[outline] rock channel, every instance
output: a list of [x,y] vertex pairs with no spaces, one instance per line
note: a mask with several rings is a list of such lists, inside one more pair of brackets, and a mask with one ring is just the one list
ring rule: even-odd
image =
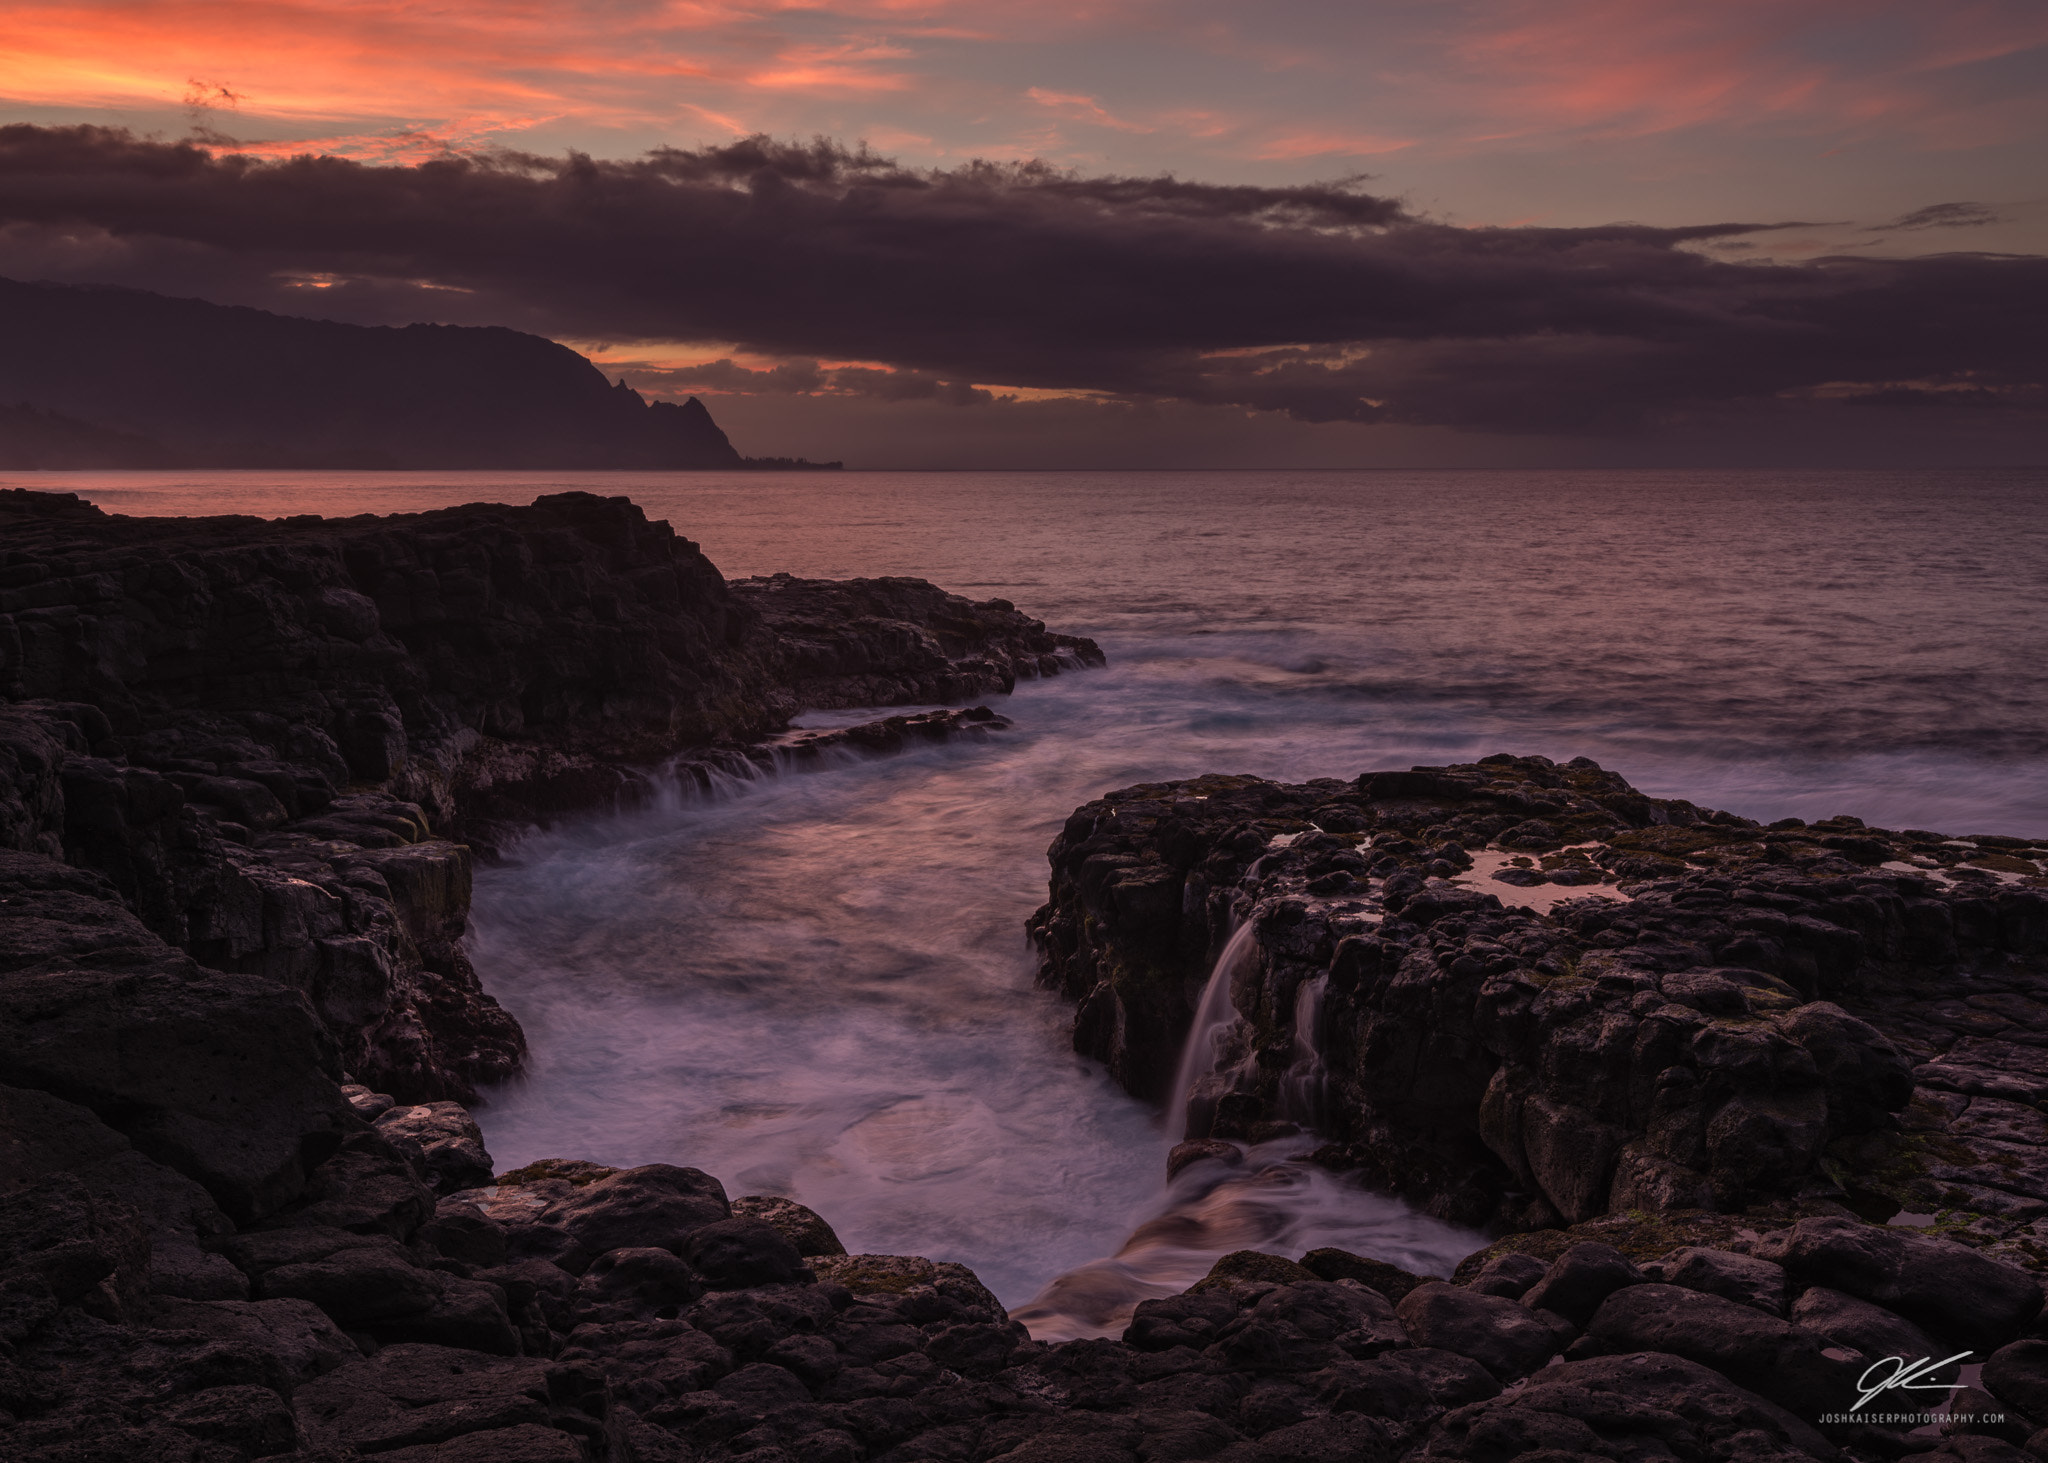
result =
[[[448,1200],[493,1178],[468,1101],[521,1064],[518,1023],[486,994],[462,952],[473,859],[561,813],[644,802],[669,780],[999,731],[1008,722],[979,705],[809,733],[786,730],[798,709],[971,701],[1102,657],[1000,601],[972,602],[912,579],[725,581],[700,551],[626,501],[577,493],[392,518],[163,520],[111,517],[69,495],[8,491],[0,497],[0,1424],[9,1459],[238,1459],[275,1456],[595,1457],[608,1452],[605,1371],[593,1360],[571,1382],[566,1337],[585,1323],[683,1329],[678,1306],[811,1276],[781,1239],[694,1170],[644,1170],[608,1185],[582,1170],[510,1187],[545,1212]],[[762,1203],[799,1239],[824,1226]],[[703,1387],[735,1368],[704,1353]],[[568,1235],[539,1249],[512,1236]]]
[[[697,1169],[552,1161],[496,1176],[464,1102],[518,1065],[524,1043],[461,955],[471,860],[555,815],[650,797],[657,777],[1001,730],[986,709],[918,714],[833,733],[787,733],[797,708],[969,701],[1101,655],[996,601],[976,605],[913,580],[725,582],[695,548],[623,501],[579,494],[379,520],[120,520],[61,495],[5,494],[0,507],[0,1443],[9,1459],[477,1463],[748,1459],[750,1463],[1497,1460],[2048,1456],[2048,1331],[2039,1330],[2034,1012],[2043,928],[2031,845],[1822,825],[1768,829],[1637,795],[1609,773],[1516,760],[1291,788],[1232,777],[1125,791],[1079,811],[1054,849],[1053,899],[1036,923],[1050,978],[1081,1002],[1077,1039],[1135,1091],[1160,1096],[1227,934],[1254,931],[1199,1099],[1209,1133],[1180,1160],[1227,1171],[1236,1145],[1304,1119],[1330,1139],[1319,1158],[1505,1235],[1445,1281],[1340,1252],[1230,1255],[1188,1293],[1142,1304],[1121,1339],[1035,1343],[963,1267],[912,1257],[847,1255],[824,1219],[782,1198],[732,1196]],[[1871,1358],[1988,1354],[1954,1434],[1838,1420]],[[1609,884],[1624,901],[1547,903],[1550,889]]]

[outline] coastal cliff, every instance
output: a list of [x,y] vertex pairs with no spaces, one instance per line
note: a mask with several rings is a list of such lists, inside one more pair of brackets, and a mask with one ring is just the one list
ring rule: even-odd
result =
[[[508,328],[429,325],[369,327],[124,289],[0,280],[0,313],[9,325],[0,358],[0,466],[19,468],[564,468],[704,469],[749,466],[699,401],[648,401],[565,345]],[[759,466],[812,467],[813,463],[764,460]]]
[[[1302,1119],[1331,1139],[1318,1158],[1503,1231],[1446,1282],[1341,1251],[1230,1254],[1193,1290],[1140,1303],[1117,1338],[1036,1342],[961,1265],[846,1252],[822,1216],[669,1164],[617,1170],[568,1156],[497,1174],[466,1103],[520,1066],[524,1038],[463,953],[471,870],[536,823],[648,799],[669,778],[1003,729],[979,699],[1102,659],[1093,643],[912,579],[725,581],[695,546],[624,501],[576,494],[380,519],[123,520],[61,495],[0,493],[0,1444],[28,1462],[903,1463],[1296,1463],[1525,1457],[2018,1460],[2048,1412],[2048,1345],[2025,1185],[1936,1167],[1962,1152],[2006,1175],[2040,1137],[2025,1052],[2041,930],[2031,845],[1827,826],[1769,829],[1634,793],[1611,774],[1526,759],[1292,787],[1233,777],[1125,791],[1077,811],[1053,850],[1052,900],[1035,924],[1049,979],[1081,1002],[1077,1039],[1135,1092],[1163,1097],[1218,956],[1242,930],[1213,1057],[1193,1084],[1209,1135],[1174,1157],[1184,1176],[1236,1174],[1239,1146]],[[1943,1441],[1841,1415],[1873,1359],[1993,1352],[1964,1426]],[[786,730],[801,707],[952,704],[822,733]],[[1503,895],[1607,887],[1629,902],[1517,912]],[[1864,1222],[1918,1202],[1946,1206],[1931,1228]]]

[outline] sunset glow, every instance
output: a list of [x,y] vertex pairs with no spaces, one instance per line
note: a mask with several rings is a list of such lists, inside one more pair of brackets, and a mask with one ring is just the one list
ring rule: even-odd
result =
[[[7,6],[0,36],[0,98],[51,112],[201,118],[210,128],[258,143],[388,157],[399,135],[451,145],[575,145],[605,152],[754,131],[892,136],[936,157],[1042,155],[1206,166],[1383,155],[1404,149],[1449,157],[1508,144],[1524,149],[1692,132],[1719,132],[1724,149],[1764,132],[1840,145],[1884,137],[1916,150],[1993,146],[2027,137],[2048,117],[2048,95],[1997,74],[2048,43],[2048,12],[2016,0],[1985,0],[1933,10],[1904,0],[1744,0],[1708,9],[1661,0],[1468,0],[1461,4],[1334,7],[1300,1],[1250,12],[1228,4],[967,5],[955,0],[827,4],[374,3],[268,0],[223,5],[137,0]],[[1171,85],[1176,67],[1196,86],[1200,107]],[[1150,65],[1116,64],[1144,46]]]
[[[1103,1],[1047,5],[1011,0],[508,0],[81,1],[0,6],[0,115],[31,127],[1,146],[16,210],[0,234],[0,275],[119,284],[373,323],[507,324],[572,342],[649,394],[917,410],[1127,401],[1282,414],[1301,423],[1495,430],[1635,430],[1702,402],[2031,401],[2031,377],[2012,361],[1986,374],[1942,320],[1974,310],[1994,334],[2025,316],[1990,306],[2048,245],[2039,159],[2048,142],[2048,13],[2030,0],[1735,0],[1711,8],[1670,0]],[[1811,359],[1781,345],[1784,330],[1821,333]]]

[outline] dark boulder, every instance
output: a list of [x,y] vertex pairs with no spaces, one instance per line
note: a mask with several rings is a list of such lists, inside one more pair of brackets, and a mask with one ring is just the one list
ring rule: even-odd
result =
[[483,1144],[481,1130],[466,1108],[452,1100],[391,1108],[374,1121],[378,1133],[413,1161],[435,1191],[444,1195],[491,1183],[493,1166]]
[[1191,1290],[1209,1290],[1249,1284],[1290,1285],[1317,1279],[1315,1274],[1302,1265],[1279,1256],[1255,1250],[1241,1250],[1228,1253],[1214,1262],[1209,1271]]
[[2012,1405],[1977,1387],[1964,1386],[1948,1395],[1949,1409],[1942,1431],[1949,1436],[1966,1435],[1996,1439],[2015,1447],[2024,1447],[2038,1429],[2038,1425]]
[[458,1198],[445,1198],[437,1204],[432,1219],[422,1226],[416,1237],[418,1243],[441,1256],[473,1267],[488,1268],[504,1264],[509,1256],[506,1227],[489,1218],[477,1205]]
[[802,1257],[842,1255],[848,1253],[831,1226],[813,1210],[784,1197],[757,1195],[738,1198],[731,1201],[731,1213],[736,1218],[754,1220],[769,1224],[781,1233]]
[[1257,1374],[1314,1370],[1344,1357],[1368,1358],[1408,1344],[1408,1338],[1398,1322],[1392,1305],[1380,1294],[1353,1281],[1333,1282],[1309,1281],[1272,1288],[1220,1328],[1213,1352],[1232,1369]]
[[624,1248],[600,1256],[581,1277],[576,1298],[576,1314],[580,1322],[661,1319],[673,1319],[683,1307],[698,1299],[705,1292],[705,1281],[690,1265],[667,1250],[652,1248]]
[[382,1245],[338,1249],[320,1259],[278,1266],[263,1273],[257,1282],[263,1298],[291,1297],[310,1301],[347,1329],[361,1329],[372,1323],[430,1311],[441,1298],[443,1279],[437,1272],[421,1268],[403,1248],[390,1241]]
[[1814,1410],[1810,1401],[1783,1407],[1741,1387],[1706,1366],[1670,1354],[1640,1354],[1570,1362],[1538,1372],[1522,1388],[1492,1400],[1462,1407],[1444,1418],[1430,1439],[1428,1455],[1478,1463],[1503,1463],[1514,1458],[1647,1458],[1816,1459],[1831,1463],[1841,1455],[1802,1414]]
[[1771,1262],[1725,1250],[1693,1246],[1672,1252],[1658,1261],[1662,1282],[1719,1296],[1781,1317],[1786,1313],[1787,1277],[1782,1267]]
[[547,1363],[539,1359],[499,1358],[443,1346],[401,1343],[342,1367],[297,1389],[293,1399],[301,1427],[312,1444],[332,1449],[353,1448],[366,1453],[385,1453],[401,1447],[440,1443],[459,1436],[548,1421]]
[[197,1334],[271,1355],[293,1384],[303,1383],[360,1357],[359,1350],[323,1311],[309,1301],[289,1297],[254,1301],[219,1301],[159,1300],[148,1311],[146,1320],[153,1329]]
[[[64,953],[12,971],[0,986],[0,1064],[15,1085],[41,1089],[98,1113],[143,1153],[200,1182],[238,1222],[268,1215],[301,1193],[310,1166],[333,1151],[354,1117],[337,1088],[334,1047],[301,995],[259,977],[206,971],[172,952],[131,918],[119,933],[127,946],[84,953],[95,968],[75,963]],[[65,914],[69,899],[39,895],[51,916]],[[9,937],[35,932],[10,920]],[[27,857],[0,851],[0,864]]]
[[1788,1316],[1793,1322],[1874,1359],[1896,1356],[1910,1362],[1920,1358],[1938,1358],[1943,1354],[1933,1339],[1906,1318],[1872,1303],[1821,1285],[1805,1289],[1790,1306]]
[[2043,1294],[2038,1279],[1951,1240],[1843,1219],[1809,1218],[1760,1242],[1753,1253],[1782,1265],[1798,1282],[1837,1289],[1895,1311],[1935,1333],[1937,1340],[1985,1351],[2017,1338],[2042,1310]]
[[1521,1304],[1434,1281],[1410,1292],[1397,1306],[1397,1316],[1415,1345],[1453,1352],[1479,1362],[1500,1382],[1510,1382],[1536,1371],[1561,1349],[1557,1330]]
[[621,1248],[657,1247],[680,1254],[687,1238],[699,1228],[731,1219],[730,1210],[722,1184],[696,1169],[657,1164],[617,1172],[581,1187],[572,1187],[531,1222],[510,1232],[513,1254],[550,1260],[578,1276],[600,1255]]
[[300,1197],[272,1218],[275,1223],[332,1227],[365,1234],[384,1233],[402,1242],[409,1241],[434,1212],[435,1198],[413,1163],[379,1131],[349,1133],[335,1153],[311,1171]]
[[1189,1139],[1177,1144],[1169,1151],[1167,1163],[1167,1176],[1170,1181],[1193,1163],[1208,1161],[1234,1166],[1244,1160],[1244,1150],[1240,1145],[1220,1139]]
[[1998,1399],[2030,1417],[2048,1422],[2048,1340],[2026,1339],[2002,1347],[1985,1361],[1982,1374],[1983,1385]]
[[[577,1435],[532,1422],[466,1433],[437,1444],[424,1444],[377,1453],[378,1463],[587,1463],[588,1455]],[[665,1463],[660,1454],[647,1454],[647,1463]],[[686,1463],[680,1452],[667,1455],[680,1463]],[[634,1454],[635,1463],[641,1463],[642,1454]]]
[[1309,1251],[1300,1261],[1301,1266],[1320,1279],[1328,1281],[1354,1280],[1397,1302],[1411,1290],[1433,1278],[1417,1275],[1392,1264],[1331,1247]]
[[492,1283],[437,1273],[436,1297],[427,1309],[367,1322],[363,1328],[380,1343],[415,1342],[460,1348],[497,1356],[516,1356],[522,1351],[522,1337],[510,1314],[505,1293]]
[[1587,1336],[1614,1354],[1659,1351],[1711,1367],[1739,1385],[1789,1408],[1844,1412],[1857,1399],[1856,1380],[1869,1362],[1862,1356],[1814,1332],[1735,1302],[1681,1287],[1651,1283],[1619,1290],[1603,1303],[1588,1327]]
[[1551,1268],[1531,1255],[1515,1252],[1505,1252],[1490,1259],[1469,1282],[1470,1288],[1479,1293],[1513,1300],[1520,1299],[1545,1278]]
[[732,1217],[696,1228],[683,1241],[681,1252],[712,1289],[740,1289],[758,1285],[786,1283],[810,1276],[796,1248],[776,1227],[757,1220]]
[[1534,1310],[1548,1310],[1563,1317],[1577,1327],[1584,1328],[1601,1305],[1614,1291],[1643,1282],[1644,1278],[1636,1266],[1612,1246],[1593,1242],[1581,1242],[1564,1251],[1547,1269],[1542,1279],[1520,1296],[1523,1304]]
[[1398,1432],[1386,1421],[1354,1412],[1309,1419],[1268,1432],[1254,1441],[1233,1446],[1226,1456],[1229,1463],[1382,1463],[1398,1455]]
[[1204,1291],[1190,1291],[1174,1296],[1139,1302],[1122,1339],[1141,1352],[1159,1352],[1182,1346],[1199,1350],[1214,1342],[1219,1332],[1239,1315],[1240,1305],[1229,1290],[1220,1288]]

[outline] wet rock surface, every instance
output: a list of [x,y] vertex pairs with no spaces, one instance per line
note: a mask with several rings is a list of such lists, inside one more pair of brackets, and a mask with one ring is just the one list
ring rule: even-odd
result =
[[1221,776],[1125,789],[1075,811],[1052,848],[1052,899],[1031,922],[1045,981],[1076,1003],[1075,1042],[1139,1095],[1165,1099],[1196,1008],[1233,930],[1252,936],[1228,979],[1229,1022],[1215,1066],[1192,1085],[1190,1138],[1258,1141],[1300,1127],[1333,1139],[1321,1156],[1448,1218],[1515,1231],[1562,1228],[1617,1213],[1723,1212],[1822,1204],[1873,1220],[1901,1219],[2031,1270],[2048,1258],[2048,1088],[2037,1087],[2048,1016],[2048,849],[2020,839],[1867,828],[1852,817],[1763,825],[1679,801],[1650,799],[1593,763],[1499,756],[1474,764],[1290,784]]

